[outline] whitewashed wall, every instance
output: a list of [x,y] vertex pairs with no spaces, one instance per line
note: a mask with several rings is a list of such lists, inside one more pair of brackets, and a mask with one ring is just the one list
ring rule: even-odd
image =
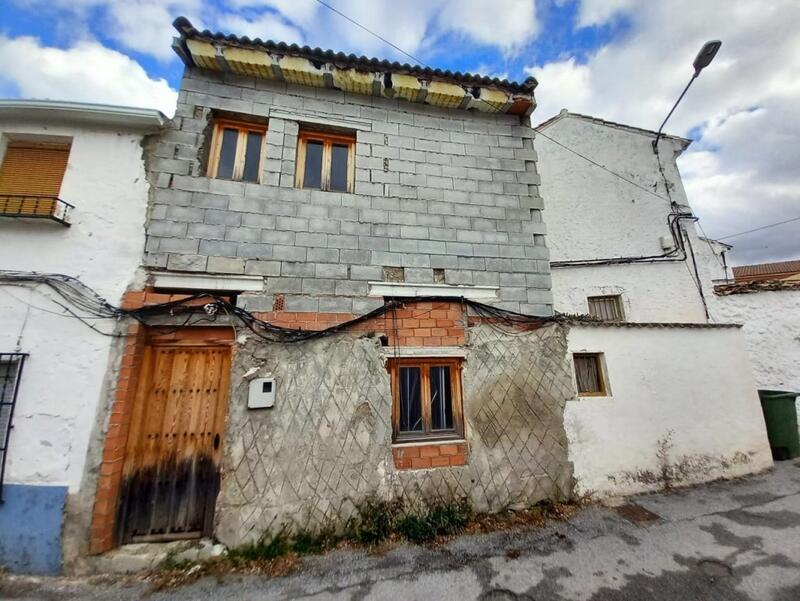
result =
[[757,386],[762,389],[793,391],[800,392],[800,290],[778,290],[720,296],[712,295],[712,314],[716,320],[743,324],[743,331]]
[[[543,130],[546,135],[617,173],[641,187],[637,187],[605,171],[540,135],[535,139],[544,205],[544,220],[547,225],[547,244],[551,252],[551,261],[579,260],[628,256],[649,256],[664,253],[659,238],[670,235],[667,220],[670,210],[667,193],[651,143],[654,136],[622,127],[603,124],[575,116],[565,116]],[[621,294],[628,321],[706,322],[701,299],[686,262],[656,264],[648,263],[590,267],[552,267],[554,309],[569,313],[587,313],[587,295]],[[688,204],[675,160],[683,145],[673,138],[661,141],[660,155],[672,199],[684,207]],[[696,248],[701,244],[691,223],[684,222]]]
[[679,486],[756,472],[770,467],[772,462],[759,402],[741,331],[737,328],[692,329],[680,328],[642,328],[573,326],[568,336],[569,352],[603,352],[611,394],[607,397],[581,397],[566,404],[565,425],[579,493],[593,492],[601,496],[630,494],[662,488],[666,485]]
[[[15,220],[0,220],[0,269],[55,272],[77,277],[116,305],[136,273],[143,251],[147,193],[140,134],[125,134],[110,130],[0,121],[2,135],[34,134],[73,139],[60,197],[73,205],[70,229],[53,223],[32,223]],[[34,290],[0,285],[0,352],[29,352],[21,382],[8,455],[6,481],[10,483],[66,485],[72,493],[79,487],[113,339],[97,334],[55,305],[44,287]],[[113,324],[99,322],[98,326],[108,332]]]

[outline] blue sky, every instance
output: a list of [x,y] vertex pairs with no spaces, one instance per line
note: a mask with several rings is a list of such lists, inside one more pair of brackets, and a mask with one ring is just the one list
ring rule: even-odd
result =
[[[692,58],[706,39],[723,39],[723,47],[713,65],[705,71],[670,122],[669,131],[694,138],[695,142],[679,161],[690,200],[710,236],[722,236],[800,215],[800,44],[800,2],[793,0],[472,0],[326,0],[336,8],[432,66],[521,80],[532,74],[540,81],[534,122],[543,121],[563,108],[655,130],[690,75]],[[229,0],[223,3],[198,0],[1,0],[0,11],[0,96],[67,99],[155,107],[172,114],[183,65],[170,49],[173,18],[185,14],[198,27],[410,62],[407,58],[313,0]],[[800,221],[729,241],[736,244],[735,263],[800,257]]]

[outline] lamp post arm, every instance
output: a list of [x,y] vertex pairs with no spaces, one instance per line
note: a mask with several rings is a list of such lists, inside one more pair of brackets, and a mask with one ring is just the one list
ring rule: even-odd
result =
[[694,81],[699,75],[700,71],[696,70],[677,100],[662,123],[658,131],[655,139],[652,143],[653,149],[655,154],[658,154],[658,144],[659,140],[662,135],[662,131],[667,122],[687,92]]

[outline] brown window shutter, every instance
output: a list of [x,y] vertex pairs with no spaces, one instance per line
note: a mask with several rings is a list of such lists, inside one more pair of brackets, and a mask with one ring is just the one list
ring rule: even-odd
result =
[[58,197],[61,185],[66,168],[70,149],[69,145],[43,144],[36,144],[17,142],[13,142],[8,145],[0,171],[0,195],[20,195],[54,197]]

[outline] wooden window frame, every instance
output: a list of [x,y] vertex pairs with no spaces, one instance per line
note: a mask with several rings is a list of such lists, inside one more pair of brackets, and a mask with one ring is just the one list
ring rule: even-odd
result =
[[[298,136],[298,142],[295,181],[295,187],[304,188],[305,164],[307,143],[310,141],[321,142],[323,146],[321,182],[320,190],[338,192],[353,193],[355,184],[355,154],[356,136],[307,130],[301,130]],[[347,190],[330,190],[330,177],[332,150],[333,144],[348,144]]]
[[[602,357],[603,353],[597,352],[581,352],[579,353],[573,353],[573,368],[575,372],[575,382],[579,397],[605,397],[610,396],[608,389],[607,379],[604,367],[604,362]],[[577,358],[590,358],[594,360],[598,375],[600,390],[591,392],[581,392],[578,380]]]
[[[389,358],[387,365],[391,378],[393,443],[426,442],[464,440],[463,398],[462,381],[462,358]],[[419,432],[400,432],[400,380],[399,376],[401,367],[419,367],[421,372],[420,393],[423,430]],[[430,371],[431,367],[449,367],[451,382],[451,399],[453,419],[453,428],[449,430],[433,430],[430,409]]]
[[[589,313],[598,319],[601,319],[602,321],[616,323],[625,321],[625,314],[621,294],[607,294],[603,295],[587,296],[587,305],[589,309]],[[615,320],[603,319],[603,318],[592,314],[591,309],[592,305],[592,301],[599,302],[607,301],[612,299],[616,305],[616,311],[619,317]]]
[[267,125],[263,125],[228,119],[214,119],[207,174],[211,178],[217,178],[224,129],[238,129],[238,133],[232,178],[218,178],[231,181],[246,181],[242,179],[244,170],[247,138],[247,134],[254,132],[262,135],[261,146],[259,150],[258,176],[255,182],[245,182],[249,183],[260,183],[263,169],[267,134]]

